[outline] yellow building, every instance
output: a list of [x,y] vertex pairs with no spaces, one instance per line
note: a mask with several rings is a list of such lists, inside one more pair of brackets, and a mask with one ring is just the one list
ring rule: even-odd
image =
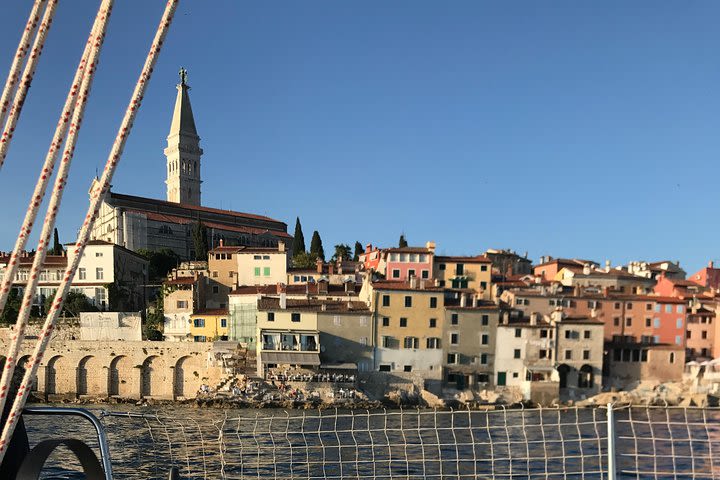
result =
[[228,339],[229,332],[228,309],[216,309],[214,310],[207,310],[190,315],[190,335],[194,342],[209,342]]
[[470,289],[480,294],[481,299],[486,300],[491,300],[491,286],[492,264],[491,259],[483,255],[476,256],[436,256],[433,267],[433,277],[439,281],[439,286],[451,289]]

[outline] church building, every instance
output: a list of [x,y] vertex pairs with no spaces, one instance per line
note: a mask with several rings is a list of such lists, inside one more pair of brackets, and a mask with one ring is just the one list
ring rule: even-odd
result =
[[111,190],[104,199],[91,236],[92,239],[110,242],[135,251],[139,249],[159,250],[165,248],[173,249],[182,259],[195,259],[193,231],[199,223],[206,229],[209,248],[219,245],[222,239],[225,245],[238,245],[262,247],[276,247],[281,240],[289,245],[292,238],[287,232],[287,224],[265,216],[204,207],[201,202],[201,158],[203,154],[190,102],[186,69],[181,69],[171,126],[164,151],[167,161],[166,200],[161,200],[117,193]]

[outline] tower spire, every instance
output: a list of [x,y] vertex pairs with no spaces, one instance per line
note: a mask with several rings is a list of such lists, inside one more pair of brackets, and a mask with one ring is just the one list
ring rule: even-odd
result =
[[167,147],[164,151],[167,161],[167,200],[173,202],[201,206],[201,190],[200,161],[203,151],[199,145],[200,138],[197,132],[188,92],[190,88],[187,82],[187,71],[184,67],[179,70],[180,82],[177,86],[177,94],[169,134],[167,138]]

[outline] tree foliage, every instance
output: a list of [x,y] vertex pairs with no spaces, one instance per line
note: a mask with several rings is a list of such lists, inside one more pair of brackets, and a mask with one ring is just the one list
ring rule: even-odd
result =
[[353,260],[358,262],[360,254],[364,253],[364,249],[362,245],[359,241],[356,241],[354,247],[354,253]]
[[306,247],[302,230],[302,227],[299,218],[300,217],[296,217],[296,222],[293,241],[292,247],[293,253],[293,257],[306,252]]
[[0,315],[0,324],[6,325],[10,324],[14,324],[17,319],[19,312],[21,304],[21,297],[16,289],[12,289],[9,294],[6,303],[5,307]]
[[[80,292],[69,291],[66,297],[61,314],[68,316],[78,317],[81,312],[90,312],[99,311],[97,307],[93,304],[87,296]],[[44,307],[45,314],[49,311],[56,295],[52,295],[45,298]]]
[[407,242],[404,234],[401,234],[399,241],[399,248],[403,248],[408,246],[408,244]]
[[347,260],[351,258],[351,247],[346,244],[339,244],[334,246],[335,252],[331,260],[334,261],[343,260]]
[[154,307],[148,309],[145,321],[143,325],[142,334],[144,340],[159,341],[163,340],[164,322],[164,298],[161,290],[160,294],[157,296]]
[[158,251],[153,251],[145,249],[140,249],[136,252],[149,260],[149,279],[152,281],[156,281],[164,279],[171,270],[176,267],[180,260],[178,255],[172,250],[168,248],[165,248]]
[[318,258],[315,254],[307,252],[302,252],[299,254],[293,256],[292,261],[292,266],[295,268],[315,268],[317,263]]
[[315,257],[320,259],[325,260],[325,255],[324,250],[319,232],[315,230],[311,239],[310,254],[315,255]]
[[207,229],[201,222],[193,223],[192,230],[193,245],[195,254],[194,259],[197,260],[207,260],[209,248]]
[[54,231],[54,239],[53,246],[49,253],[52,255],[56,255],[58,256],[63,254],[64,250],[61,243],[60,244],[59,236],[57,228],[55,228]]

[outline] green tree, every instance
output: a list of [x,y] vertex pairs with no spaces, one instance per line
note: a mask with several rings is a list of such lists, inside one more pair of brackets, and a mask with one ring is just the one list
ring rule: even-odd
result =
[[[97,307],[93,305],[89,298],[80,292],[69,291],[64,302],[61,314],[77,317],[80,312],[89,312],[98,311]],[[49,312],[51,306],[55,298],[55,294],[46,297],[44,304],[44,309],[45,313]]]
[[5,307],[0,315],[0,324],[6,325],[15,323],[17,319],[21,305],[21,297],[16,289],[12,289],[9,293],[6,303]]
[[50,252],[50,254],[59,256],[63,254],[64,252],[62,245],[59,240],[59,236],[57,228],[55,228],[54,231],[54,241],[53,246]]
[[140,249],[136,252],[149,260],[149,280],[154,281],[163,280],[172,268],[176,267],[180,260],[178,255],[171,249],[166,248],[158,251],[153,251],[145,249]]
[[312,253],[306,252],[302,252],[299,254],[293,256],[292,261],[292,266],[295,268],[304,268],[306,269],[311,268],[315,268],[317,263],[318,257]]
[[331,261],[346,260],[351,259],[351,247],[346,244],[339,244],[334,246],[335,252],[331,260]]
[[302,228],[299,218],[300,217],[296,217],[296,222],[294,235],[292,247],[293,252],[293,256],[297,256],[301,253],[306,252],[306,248]]
[[193,223],[192,231],[193,245],[195,253],[194,260],[207,260],[208,256],[209,247],[207,231],[206,227],[201,222]]
[[319,232],[315,230],[311,239],[310,254],[315,255],[315,257],[320,259],[325,260],[325,255],[324,250]]
[[401,234],[399,241],[399,248],[403,248],[408,246],[408,244],[405,238],[405,234]]
[[358,261],[360,255],[365,252],[364,251],[362,244],[358,241],[355,242],[354,251],[353,261]]
[[148,308],[147,315],[143,327],[142,332],[144,340],[159,341],[163,340],[164,322],[164,300],[162,288],[156,299],[154,307]]

